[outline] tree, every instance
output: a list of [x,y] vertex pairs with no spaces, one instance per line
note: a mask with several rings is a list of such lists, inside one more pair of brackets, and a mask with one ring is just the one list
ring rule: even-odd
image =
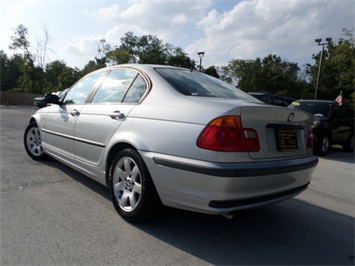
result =
[[159,64],[168,65],[166,64],[177,66],[189,68],[196,63],[189,58],[185,52],[179,47],[175,48],[172,44],[166,43],[159,39],[155,36],[149,35],[144,35],[140,37],[136,36],[131,32],[127,32],[121,39],[121,45],[108,53],[107,56],[110,62],[119,63],[117,64],[124,63]]
[[24,54],[15,53],[14,57],[16,58],[17,66],[21,74],[18,79],[15,90],[19,91],[36,93],[42,90],[39,82],[40,78],[40,70],[34,66],[34,62],[32,54],[29,51],[30,44],[27,38],[28,33],[28,29],[24,25],[20,24],[14,31],[14,36],[11,36],[12,43],[9,45],[9,49],[16,51],[21,50]]
[[46,27],[47,26],[43,24],[43,29],[44,37],[41,39],[37,39],[36,55],[37,65],[43,69],[45,68],[46,63],[46,59],[48,56],[47,51],[49,48],[48,49],[48,45],[51,41],[51,38]]
[[114,65],[117,64],[125,64],[130,62],[130,56],[129,52],[123,49],[116,49],[112,51],[111,51],[106,54],[107,62]]
[[270,54],[262,59],[258,58],[254,60],[246,60],[232,59],[229,64],[221,69],[221,78],[230,83],[236,83],[237,87],[244,91],[265,92],[288,95],[288,96],[296,98],[301,98],[303,94],[303,90],[305,85],[304,81],[300,80],[298,76],[299,68],[296,63],[291,63],[283,60],[278,56]]
[[22,24],[19,24],[16,29],[12,30],[14,31],[14,36],[11,36],[12,43],[9,45],[9,49],[15,51],[19,49],[22,50],[25,58],[30,58],[31,56],[30,52],[29,51],[30,44],[27,38],[28,33],[28,29]]
[[218,75],[217,70],[215,66],[212,66],[208,67],[205,71],[205,73],[209,75],[214,77],[219,78],[219,73]]
[[104,38],[98,41],[100,42],[97,42],[98,51],[98,55],[99,56],[95,57],[97,68],[97,69],[101,68],[106,67],[107,58],[107,54],[111,49],[110,43],[109,45]]
[[79,69],[75,69],[68,67],[64,61],[56,60],[46,65],[45,73],[46,73],[45,89],[44,93],[48,93],[56,91],[60,91],[65,89],[69,87],[78,80],[81,76]]
[[182,48],[178,47],[175,48],[171,46],[172,47],[169,47],[168,51],[170,51],[168,56],[167,63],[168,65],[186,68],[190,68],[189,69],[194,66],[195,66],[196,62],[195,61],[190,59],[187,55],[188,54],[184,52]]
[[102,68],[102,65],[100,65],[96,62],[98,61],[90,60],[84,67],[81,71],[81,75],[84,76],[89,73],[91,72],[99,69]]
[[[330,42],[325,48],[323,55],[321,72],[320,73],[319,85],[317,94],[317,98],[330,99],[335,99],[341,90],[342,91],[344,99],[350,99],[354,100],[355,76],[354,78],[355,68],[355,59],[354,55],[355,51],[354,46],[354,40],[352,36],[352,31],[343,28],[343,34],[348,39],[340,39],[337,44]],[[321,52],[313,56],[314,64],[307,64],[306,67],[307,74],[309,75],[310,82],[313,88],[315,88],[318,74]]]

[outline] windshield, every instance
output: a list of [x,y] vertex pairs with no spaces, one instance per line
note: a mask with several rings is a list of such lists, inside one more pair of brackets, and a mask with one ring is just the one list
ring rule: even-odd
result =
[[190,96],[210,97],[223,98],[227,98],[240,99],[252,102],[260,102],[254,98],[246,93],[220,80],[197,71],[191,71],[187,69],[157,68],[156,71],[173,87],[182,94]]
[[320,116],[329,117],[331,113],[332,103],[326,102],[307,102],[295,101],[297,102],[293,102],[291,105],[287,106],[292,109],[298,109],[311,113],[316,116]]

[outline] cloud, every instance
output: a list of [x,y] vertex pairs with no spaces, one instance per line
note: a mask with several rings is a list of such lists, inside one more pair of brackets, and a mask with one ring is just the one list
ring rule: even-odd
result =
[[[104,34],[109,38],[118,36],[123,37],[124,33],[131,31],[138,36],[150,34],[174,45],[181,46],[177,42],[182,39],[186,42],[190,40],[196,34],[191,34],[194,30],[196,24],[199,19],[206,11],[213,2],[209,0],[199,0],[191,2],[192,1],[132,1],[128,4],[120,2],[109,7],[93,11],[93,16],[98,20],[104,20],[115,25]],[[117,37],[115,45],[119,45]]]
[[311,60],[312,53],[318,49],[314,42],[314,38],[333,36],[333,40],[339,39],[342,27],[352,28],[351,23],[344,25],[343,17],[351,18],[354,5],[350,0],[338,1],[327,0],[319,1],[287,0],[281,1],[257,0],[239,2],[231,10],[220,13],[215,10],[210,10],[207,15],[201,18],[196,26],[204,32],[202,37],[192,42],[186,49],[190,54],[194,54],[198,49],[206,52],[204,60],[208,64],[225,64],[231,59],[253,59],[266,56],[271,53],[290,61],[303,63]]
[[66,63],[72,66],[78,65],[74,63],[79,60],[86,63],[91,60],[94,60],[94,58],[98,53],[97,48],[98,50],[97,43],[101,38],[99,35],[91,35],[91,36],[79,38],[74,40],[66,45],[60,49],[58,54],[56,55],[60,58],[67,58]]

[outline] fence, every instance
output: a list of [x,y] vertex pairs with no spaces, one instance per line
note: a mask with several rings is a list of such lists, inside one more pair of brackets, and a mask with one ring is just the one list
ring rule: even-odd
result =
[[5,91],[1,91],[0,94],[0,105],[26,105],[28,106],[33,105],[34,98],[36,97],[45,96],[42,94],[34,94],[17,92]]

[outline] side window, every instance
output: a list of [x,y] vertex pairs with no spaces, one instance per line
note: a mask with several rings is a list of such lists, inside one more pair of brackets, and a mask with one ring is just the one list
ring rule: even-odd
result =
[[272,104],[271,97],[268,95],[263,95],[261,98],[262,101],[268,104]]
[[146,83],[142,76],[140,75],[139,74],[133,83],[130,87],[123,101],[124,102],[133,103],[137,103],[144,94],[147,88]]
[[86,99],[90,93],[93,87],[100,77],[102,76],[103,72],[99,72],[101,73],[95,73],[88,76],[80,80],[69,90],[64,99],[64,103],[67,104],[84,104]]
[[92,103],[115,102],[122,102],[124,96],[129,86],[137,75],[138,74],[136,71],[128,69],[117,69],[111,71],[105,78],[100,86],[96,92],[92,100]]
[[271,96],[272,102],[272,104],[282,106],[284,105],[284,103],[282,99],[276,96]]

